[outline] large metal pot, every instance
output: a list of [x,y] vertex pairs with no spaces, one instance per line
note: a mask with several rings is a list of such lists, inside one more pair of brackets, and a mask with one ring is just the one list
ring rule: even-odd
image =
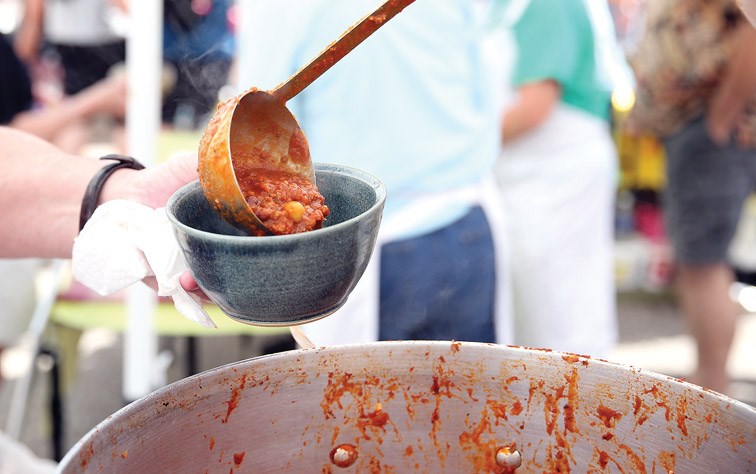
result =
[[448,472],[452,473],[507,472],[615,472],[631,473],[750,472],[756,470],[756,409],[673,378],[586,357],[525,348],[454,342],[394,342],[294,351],[230,364],[177,382],[129,405],[96,427],[69,452],[59,468],[64,472],[154,473],[327,472]]

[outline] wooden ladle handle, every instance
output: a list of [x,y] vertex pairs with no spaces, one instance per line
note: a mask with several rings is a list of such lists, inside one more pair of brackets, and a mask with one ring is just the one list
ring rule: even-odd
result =
[[373,12],[369,14],[342,34],[339,38],[325,49],[309,63],[300,69],[285,82],[277,87],[272,93],[276,99],[284,103],[291,99],[308,86],[332,66],[340,60],[384,24],[400,12],[407,6],[411,4],[416,0],[388,0]]

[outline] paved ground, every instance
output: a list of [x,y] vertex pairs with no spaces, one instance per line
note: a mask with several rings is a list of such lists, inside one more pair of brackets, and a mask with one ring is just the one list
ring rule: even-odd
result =
[[[693,358],[692,342],[686,335],[679,311],[669,295],[643,295],[622,296],[619,301],[619,314],[621,343],[609,359],[679,377],[685,377],[692,368]],[[121,407],[121,366],[122,340],[118,334],[102,329],[86,331],[79,342],[79,361],[75,381],[65,397],[65,415],[64,448],[68,449],[96,424]],[[756,406],[756,332],[756,314],[748,314],[743,316],[730,366],[736,380],[733,396]],[[198,340],[199,369],[204,370],[258,355],[264,345],[282,343],[285,348],[289,339],[254,339],[239,337],[217,337]],[[35,380],[22,438],[39,456],[52,457],[49,439],[50,428],[47,398],[49,394],[49,374],[43,366],[39,375]],[[169,380],[176,380],[184,376],[186,343],[185,339],[165,338],[161,341],[161,347],[172,351],[176,355],[169,371]],[[5,427],[14,380],[10,380],[0,387],[0,427]],[[12,350],[4,356],[4,367],[13,369],[15,362]]]

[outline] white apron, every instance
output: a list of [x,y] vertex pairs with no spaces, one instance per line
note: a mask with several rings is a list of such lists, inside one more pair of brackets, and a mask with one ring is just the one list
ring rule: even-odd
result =
[[613,206],[617,172],[616,152],[607,125],[602,121],[569,106],[559,105],[549,119],[538,129],[504,147],[495,170],[500,192],[501,211],[506,217],[505,229],[510,251],[509,257],[514,317],[515,344],[605,357],[616,341],[615,300],[613,265]]
[[[576,108],[559,103],[548,119],[535,130],[504,146],[495,168],[498,192],[497,205],[489,208],[489,215],[498,214],[499,226],[497,252],[506,254],[497,258],[497,276],[508,288],[500,289],[501,299],[508,298],[512,307],[499,303],[501,313],[497,315],[497,331],[502,333],[497,342],[601,356],[606,356],[617,340],[613,260],[613,206],[617,174],[616,152],[607,123]],[[510,78],[518,48],[511,33],[505,30],[498,36],[499,48],[506,56],[501,65],[500,77]],[[529,0],[511,0],[500,18],[505,25],[515,25],[529,5]],[[503,109],[516,96],[508,80],[503,82],[502,101]]]

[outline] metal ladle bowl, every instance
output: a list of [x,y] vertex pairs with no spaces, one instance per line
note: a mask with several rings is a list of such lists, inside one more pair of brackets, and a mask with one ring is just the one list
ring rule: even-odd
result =
[[284,105],[268,92],[251,89],[243,94],[229,100],[219,106],[204,132],[199,149],[199,177],[205,196],[222,218],[236,227],[249,232],[253,235],[272,235],[247,204],[245,190],[241,189],[237,178],[259,170],[280,171],[301,175],[314,183],[315,178],[306,137],[294,117]]
[[252,192],[241,188],[242,178],[259,170],[283,172],[303,176],[311,182],[315,179],[308,144],[304,133],[285,104],[346,55],[375,31],[415,0],[388,0],[345,32],[315,58],[273,91],[263,91],[253,88],[219,105],[204,132],[199,149],[199,177],[205,196],[222,218],[236,227],[259,236],[272,234],[249,207],[246,199]]

